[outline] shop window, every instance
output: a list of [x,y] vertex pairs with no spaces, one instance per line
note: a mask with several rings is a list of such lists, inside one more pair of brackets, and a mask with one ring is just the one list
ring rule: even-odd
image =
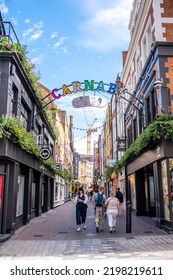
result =
[[23,176],[18,176],[17,194],[16,210],[16,216],[19,216],[23,214],[23,209],[24,193],[24,187],[25,177]]
[[34,210],[36,207],[36,183],[32,183],[31,192],[31,210]]
[[166,159],[162,161],[161,162],[161,170],[162,186],[163,203],[163,209],[164,217],[162,217],[166,220],[170,220],[170,216],[169,203],[169,195],[168,186],[167,169],[167,164]]
[[133,174],[132,173],[129,177],[130,188],[131,192],[131,208],[135,210],[136,210],[136,194],[135,179],[135,175]]
[[172,158],[170,159],[169,160],[169,169],[170,183],[171,195],[172,209],[172,216],[173,214],[173,158]]
[[56,181],[55,188],[54,197],[54,201],[58,201],[58,187],[59,185]]

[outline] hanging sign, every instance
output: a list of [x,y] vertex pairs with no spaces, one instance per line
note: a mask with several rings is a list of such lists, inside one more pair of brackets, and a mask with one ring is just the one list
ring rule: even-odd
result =
[[[64,84],[60,89],[56,88],[52,90],[51,94],[54,99],[58,99],[62,97],[63,96],[69,95],[73,93],[90,91],[106,93],[111,94],[111,95],[116,94],[117,85],[113,83],[107,84],[106,85],[103,81],[97,82],[96,82],[93,80],[90,81],[86,80],[82,83],[78,81],[71,82],[73,83],[69,85],[68,86]],[[81,87],[84,83],[84,87],[82,89]],[[69,88],[72,87],[72,89]],[[61,93],[60,91],[61,89]]]
[[40,152],[40,157],[45,160],[49,158],[50,158],[51,154],[50,150],[47,148],[42,148]]
[[59,171],[63,170],[62,169],[62,165],[59,163],[56,164],[56,169]]
[[104,108],[102,107],[106,106],[106,100],[104,98],[93,96],[82,96],[77,98],[76,98],[72,100],[72,104],[74,108],[89,107],[95,107]]
[[126,141],[123,137],[122,139],[118,139],[117,143],[118,141],[118,151],[125,151],[126,149]]

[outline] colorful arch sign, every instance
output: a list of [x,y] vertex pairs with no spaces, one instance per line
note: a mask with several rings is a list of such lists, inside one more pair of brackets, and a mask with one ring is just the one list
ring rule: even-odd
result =
[[[58,89],[56,88],[52,90],[51,94],[54,99],[58,99],[69,94],[80,92],[90,91],[106,93],[111,94],[111,95],[116,94],[117,85],[113,83],[107,84],[106,85],[103,81],[97,82],[93,81],[95,80],[87,81],[89,80],[85,80],[82,83],[78,81],[72,82],[72,84],[68,85],[68,86],[64,84],[61,88]],[[84,84],[84,88],[80,87]],[[62,90],[62,93],[59,93],[60,90]],[[70,90],[70,87],[72,87],[72,90]],[[106,91],[105,88],[108,88]]]

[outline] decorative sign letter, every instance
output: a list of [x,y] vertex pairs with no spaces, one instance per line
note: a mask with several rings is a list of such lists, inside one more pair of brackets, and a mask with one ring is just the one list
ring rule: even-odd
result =
[[99,83],[96,89],[97,91],[101,91],[104,92],[105,90],[104,89],[104,85],[103,81],[99,81],[101,82]]
[[84,91],[89,90],[93,91],[94,89],[94,80],[91,80],[91,84],[88,80],[86,80],[84,81],[85,85]]
[[74,93],[84,91],[80,88],[81,84],[81,83],[77,81],[76,82],[72,82],[73,92]]
[[63,85],[62,88],[62,96],[65,96],[67,94],[71,94],[72,93],[69,88],[65,85]]
[[110,87],[108,91],[107,92],[111,94],[115,94],[116,92],[117,85],[112,83],[110,83]]

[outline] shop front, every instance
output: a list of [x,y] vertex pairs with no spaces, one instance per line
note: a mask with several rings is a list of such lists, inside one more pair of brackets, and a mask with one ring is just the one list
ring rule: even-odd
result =
[[154,218],[156,226],[165,230],[170,233],[173,233],[173,142],[168,140],[158,143],[149,150],[145,152],[136,158],[127,165],[127,172],[128,182],[130,189],[131,205],[132,213],[136,215],[145,215]]
[[31,219],[52,208],[53,208],[53,198],[54,178],[54,174],[46,168],[43,168],[35,157],[23,150],[5,137],[0,143],[0,152],[1,156],[0,165],[0,234],[12,234],[17,229],[23,225],[27,224]]

